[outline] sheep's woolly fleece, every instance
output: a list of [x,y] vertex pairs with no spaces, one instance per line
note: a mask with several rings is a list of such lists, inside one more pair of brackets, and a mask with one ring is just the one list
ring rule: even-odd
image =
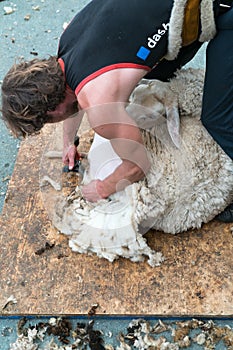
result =
[[[180,0],[174,0],[173,6],[169,23],[168,46],[168,51],[165,57],[168,60],[172,60],[176,58],[182,46],[182,33],[185,13],[185,9],[189,7],[189,5],[194,5],[198,1]],[[216,29],[214,15],[213,4],[213,0],[201,0],[199,7],[200,13],[201,33],[199,39],[200,42],[207,42],[213,38],[216,33]]]
[[[81,253],[95,253],[99,256],[112,261],[120,256],[136,261],[142,261],[147,255],[150,266],[159,265],[163,259],[162,254],[154,251],[148,246],[143,234],[151,228],[168,233],[175,234],[194,228],[200,228],[202,224],[211,220],[227,206],[233,199],[232,191],[233,185],[233,162],[214,141],[202,125],[200,119],[204,74],[202,70],[189,68],[182,70],[168,83],[164,83],[157,81],[143,81],[133,92],[128,110],[142,129],[143,140],[151,163],[151,169],[144,179],[127,187],[122,191],[115,194],[108,200],[103,200],[95,204],[88,203],[82,198],[80,188],[76,189],[75,199],[58,202],[53,222],[60,231],[69,236],[69,244],[72,250]],[[113,160],[112,172],[120,162],[107,140],[101,140],[97,139],[97,147],[94,142],[89,153],[89,167],[83,181],[84,183],[96,177],[98,164],[98,155],[103,148],[107,163]]]

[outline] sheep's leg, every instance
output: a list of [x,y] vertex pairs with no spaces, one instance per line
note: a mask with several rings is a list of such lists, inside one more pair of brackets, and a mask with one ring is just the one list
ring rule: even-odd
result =
[[178,149],[180,146],[180,137],[179,133],[180,129],[180,121],[179,117],[178,106],[165,106],[166,112],[167,122],[167,126],[169,134],[173,142]]
[[165,107],[166,116],[167,122],[167,126],[169,134],[173,142],[178,149],[180,145],[180,137],[179,133],[180,129],[180,121],[177,95],[169,88],[168,83],[158,82],[150,86],[150,90],[155,97],[161,102],[162,102]]

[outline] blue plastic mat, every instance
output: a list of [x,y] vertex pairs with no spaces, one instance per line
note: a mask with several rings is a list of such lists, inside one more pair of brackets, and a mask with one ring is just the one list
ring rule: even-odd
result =
[[[91,317],[83,316],[71,316],[62,318],[51,316],[39,317],[33,316],[29,316],[24,319],[20,316],[2,316],[0,319],[0,350],[21,349],[17,341],[17,329],[21,334],[21,338],[26,335],[29,329],[40,329],[45,326],[49,328],[43,340],[36,338],[32,344],[35,347],[26,347],[22,349],[51,349],[48,345],[52,340],[54,341],[52,349],[95,349],[117,349],[118,346],[121,349],[129,347],[132,349],[146,349],[150,346],[145,343],[145,336],[147,333],[153,341],[158,342],[161,338],[161,345],[153,349],[180,349],[184,348],[189,349],[218,349],[216,350],[233,349],[233,319],[227,318],[222,319],[198,318],[172,318],[121,316],[117,317],[105,316],[97,316]],[[52,331],[52,325],[59,325],[59,321],[63,325],[58,332],[55,328]],[[188,337],[190,346],[184,346],[181,339],[185,339],[187,345]],[[81,339],[78,346],[74,345],[77,343],[77,336]],[[77,329],[82,331],[79,335]],[[68,333],[65,332],[68,327],[69,329]],[[57,344],[57,348],[54,347],[54,343]],[[150,332],[147,331],[150,326]]]

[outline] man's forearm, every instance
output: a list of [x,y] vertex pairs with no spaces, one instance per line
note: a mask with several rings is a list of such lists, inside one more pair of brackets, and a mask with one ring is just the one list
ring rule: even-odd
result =
[[127,160],[123,160],[122,164],[110,175],[102,181],[98,181],[97,186],[97,191],[101,198],[107,198],[112,194],[119,191],[123,190],[127,186],[142,179],[142,178],[146,176],[147,172],[149,171],[150,165],[146,160],[142,166],[137,165],[132,162]]
[[63,147],[66,148],[67,148],[74,143],[74,139],[81,123],[82,119],[80,112],[77,117],[70,118],[66,119],[63,123]]

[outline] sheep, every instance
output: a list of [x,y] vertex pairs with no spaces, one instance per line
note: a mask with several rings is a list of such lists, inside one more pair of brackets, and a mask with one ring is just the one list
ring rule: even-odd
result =
[[[70,237],[69,244],[72,250],[81,253],[94,253],[113,262],[119,256],[127,258],[135,262],[144,260],[147,255],[149,265],[157,266],[165,259],[160,252],[155,252],[148,246],[143,234],[151,228],[168,233],[177,234],[191,229],[198,228],[211,220],[231,203],[233,198],[233,162],[207,132],[200,120],[204,75],[204,70],[189,68],[180,70],[173,79],[166,83],[158,81],[148,81],[142,80],[132,93],[127,110],[141,128],[143,140],[151,163],[151,169],[144,179],[128,186],[122,191],[114,194],[108,199],[93,203],[86,202],[82,197],[80,186],[76,188],[75,200],[57,202],[57,210],[52,221],[59,230]],[[111,143],[96,134],[89,153],[89,169],[86,170],[83,183],[87,183],[94,178],[102,179],[110,174],[119,165],[121,161],[112,148]],[[99,168],[98,155],[104,151],[107,167]]]

